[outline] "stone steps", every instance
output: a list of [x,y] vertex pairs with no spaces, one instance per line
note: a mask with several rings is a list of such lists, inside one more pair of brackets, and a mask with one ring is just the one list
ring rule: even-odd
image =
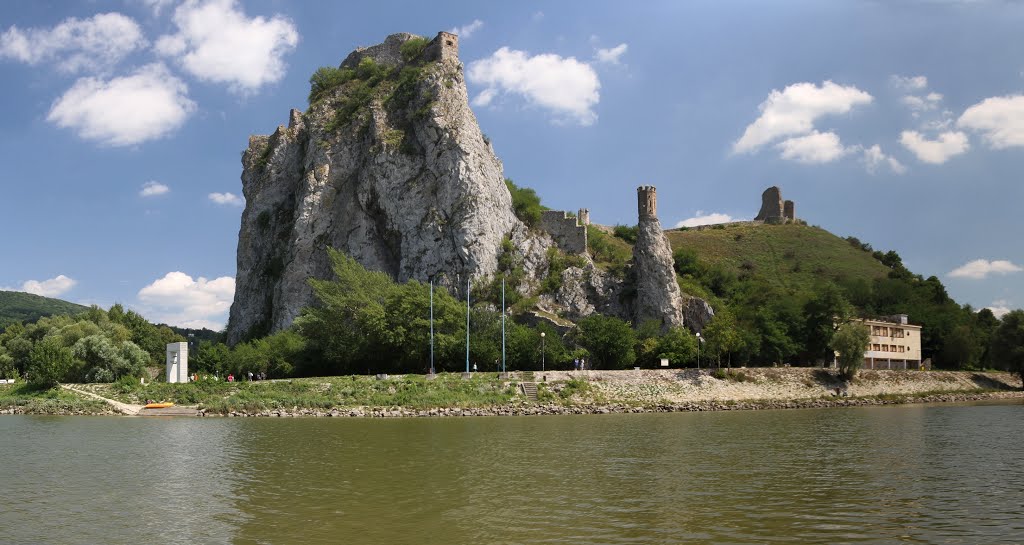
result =
[[521,390],[528,400],[536,402],[537,400],[537,386],[535,382],[521,382],[520,385]]

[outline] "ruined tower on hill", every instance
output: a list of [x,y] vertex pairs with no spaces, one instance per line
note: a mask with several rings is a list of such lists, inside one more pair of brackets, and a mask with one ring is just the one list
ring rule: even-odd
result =
[[637,241],[633,249],[633,273],[636,286],[636,300],[634,306],[634,323],[639,324],[648,320],[657,320],[665,327],[683,325],[683,302],[673,265],[672,251],[656,214],[656,188],[652,186],[639,186],[637,190],[639,220],[638,225]]
[[789,200],[783,200],[780,187],[775,186],[771,186],[762,193],[761,206],[758,214],[754,219],[765,223],[772,224],[790,223],[796,221],[795,212],[795,205],[793,201]]

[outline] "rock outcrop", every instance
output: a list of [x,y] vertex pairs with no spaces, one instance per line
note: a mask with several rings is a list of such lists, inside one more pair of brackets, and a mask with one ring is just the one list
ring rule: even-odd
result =
[[782,223],[784,220],[784,202],[781,195],[781,190],[777,186],[773,186],[766,189],[762,194],[762,202],[760,210],[754,221],[762,221],[766,223]]
[[638,324],[644,321],[653,319],[661,322],[664,327],[682,326],[684,322],[682,312],[683,302],[673,266],[672,251],[656,214],[656,195],[654,186],[640,186],[638,190],[638,212],[639,218],[637,239],[633,249],[632,276],[635,282],[636,298],[633,307],[634,323]]
[[510,237],[523,254],[524,265],[534,269],[547,266],[543,256],[551,240],[530,233],[514,214],[500,163],[469,107],[456,35],[441,32],[431,43],[410,34],[393,34],[382,44],[351,53],[338,70],[347,81],[323,92],[304,114],[293,109],[288,127],[279,127],[271,136],[252,136],[243,157],[242,185],[246,201],[239,236],[235,295],[227,331],[229,343],[288,327],[302,308],[314,302],[308,279],[331,277],[327,246],[342,250],[368,268],[383,271],[399,281],[432,279],[455,292],[465,291],[466,278],[494,274],[503,237]]

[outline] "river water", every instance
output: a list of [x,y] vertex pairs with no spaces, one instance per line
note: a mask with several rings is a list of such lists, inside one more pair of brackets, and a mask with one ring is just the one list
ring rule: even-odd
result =
[[913,406],[719,413],[370,420],[366,419],[229,419],[0,416],[0,543],[161,543],[368,543],[373,544],[610,543],[1023,543],[1024,531],[1024,404]]

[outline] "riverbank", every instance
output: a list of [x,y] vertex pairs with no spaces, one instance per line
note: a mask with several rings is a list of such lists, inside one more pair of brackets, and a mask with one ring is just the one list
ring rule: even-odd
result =
[[[1017,377],[1006,373],[931,371],[862,371],[849,384],[827,370],[799,368],[749,368],[728,370],[687,369],[659,370],[513,372],[506,377],[493,373],[477,373],[467,380],[459,374],[440,374],[430,381],[422,375],[325,377],[256,382],[203,381],[187,384],[154,383],[146,385],[127,383],[73,385],[84,394],[67,391],[34,392],[24,385],[0,386],[0,414],[117,414],[111,405],[84,397],[90,393],[122,404],[139,405],[149,401],[166,401],[195,409],[197,416],[314,417],[400,417],[577,414],[778,409],[1024,399]],[[521,383],[536,384],[536,398],[526,395]]]

